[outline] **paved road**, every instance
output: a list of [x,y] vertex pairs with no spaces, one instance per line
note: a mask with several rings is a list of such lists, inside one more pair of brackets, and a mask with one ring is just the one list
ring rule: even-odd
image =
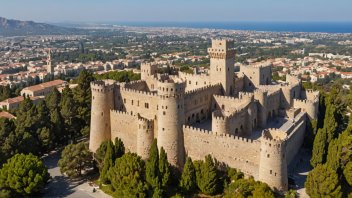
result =
[[305,198],[309,198],[309,197],[306,193],[304,186],[308,173],[312,168],[311,169],[310,162],[310,157],[309,151],[303,148],[301,148],[299,152],[296,156],[294,160],[292,160],[296,163],[291,164],[289,168],[289,177],[293,178],[297,187],[294,189],[296,190],[299,197]]
[[87,180],[77,181],[72,181],[67,178],[61,174],[59,168],[57,164],[60,157],[60,152],[53,152],[48,156],[43,158],[44,163],[48,168],[49,173],[52,178],[46,188],[43,197],[55,197],[84,198],[110,198],[112,197],[104,193],[100,189],[93,193],[93,187],[89,185]]

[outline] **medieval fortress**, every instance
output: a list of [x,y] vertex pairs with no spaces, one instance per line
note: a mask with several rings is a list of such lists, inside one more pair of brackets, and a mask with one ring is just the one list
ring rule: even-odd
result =
[[208,74],[189,74],[180,72],[176,75],[157,74],[157,65],[150,63],[141,64],[141,80],[127,83],[119,83],[111,80],[91,82],[92,98],[92,105],[90,137],[90,150],[95,152],[104,140],[113,140],[117,137],[121,138],[127,150],[136,153],[145,159],[149,157],[149,149],[154,138],[157,138],[159,147],[163,147],[167,153],[169,162],[176,167],[182,167],[187,155],[195,160],[203,159],[206,155],[210,154],[220,162],[241,170],[247,175],[252,175],[255,179],[265,182],[275,189],[284,191],[288,189],[288,177],[287,168],[301,147],[305,134],[306,122],[310,119],[316,119],[317,115],[319,99],[319,93],[311,90],[302,90],[300,79],[294,76],[287,75],[286,82],[274,82],[271,78],[271,63],[259,63],[241,67],[239,72],[234,72],[235,55],[234,42],[227,40],[212,40],[212,47],[208,49],[210,60],[210,68]]

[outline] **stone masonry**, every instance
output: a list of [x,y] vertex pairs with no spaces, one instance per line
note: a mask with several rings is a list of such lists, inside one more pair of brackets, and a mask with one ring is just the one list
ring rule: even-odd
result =
[[299,150],[303,142],[306,124],[308,119],[316,119],[318,111],[319,93],[311,90],[302,90],[301,81],[297,77],[288,75],[284,83],[273,82],[271,78],[271,63],[258,63],[240,67],[240,72],[234,73],[235,52],[233,48],[233,42],[228,40],[212,40],[212,47],[208,49],[210,60],[209,74],[188,74],[180,72],[176,75],[157,74],[157,65],[150,63],[142,63],[141,68],[141,80],[127,83],[120,83],[110,80],[91,82],[92,104],[90,142],[89,149],[95,152],[103,141],[120,137],[124,143],[127,151],[135,152],[145,159],[149,157],[149,149],[155,137],[158,141],[158,147],[163,147],[167,153],[169,162],[175,167],[182,168],[186,155],[196,160],[201,159],[210,154],[219,161],[231,167],[240,169],[247,175],[252,175],[255,179],[265,182],[278,191],[284,191],[288,189],[287,167]]

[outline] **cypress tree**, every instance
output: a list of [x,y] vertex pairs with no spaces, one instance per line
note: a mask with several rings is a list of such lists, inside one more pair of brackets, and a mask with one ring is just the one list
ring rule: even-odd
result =
[[105,141],[103,142],[102,142],[99,148],[98,148],[94,154],[94,158],[97,164],[97,166],[99,169],[100,171],[103,168],[104,160],[107,149],[109,142],[110,141]]
[[216,167],[212,158],[209,154],[205,157],[205,161],[201,168],[202,179],[199,182],[197,181],[199,184],[199,186],[198,186],[203,193],[209,195],[214,195],[218,190],[219,186],[219,179]]
[[336,138],[337,134],[338,122],[337,124],[336,118],[337,114],[335,105],[333,104],[328,104],[325,115],[324,124],[324,128],[326,129],[327,137],[327,143],[330,143],[331,140],[335,138]]
[[190,157],[187,157],[182,174],[179,186],[184,193],[192,193],[195,189],[197,184],[196,183],[196,173],[195,168],[192,161]]
[[120,138],[116,137],[115,140],[115,158],[117,158],[122,157],[125,153],[125,149],[124,144]]
[[167,155],[162,146],[160,150],[159,167],[159,171],[160,175],[161,183],[162,188],[166,188],[169,183],[170,183],[171,173],[170,166],[167,159]]
[[109,183],[110,181],[109,177],[108,172],[111,167],[113,167],[115,159],[114,148],[113,143],[110,141],[108,141],[106,152],[104,158],[104,163],[102,168],[100,172],[100,182],[104,184]]
[[336,197],[338,198],[342,196],[341,190],[341,186],[339,184],[338,177],[337,173],[330,168],[330,167],[325,164],[323,165],[319,164],[310,172],[309,173],[307,179],[305,183],[305,186],[307,194],[311,197]]
[[158,167],[159,161],[159,157],[157,144],[157,140],[155,138],[150,149],[150,158],[147,160],[146,165],[146,180],[147,182],[153,189],[158,188],[160,189],[159,169],[159,165]]
[[330,143],[328,147],[327,164],[329,167],[335,171],[337,171],[340,166],[340,143],[339,139],[333,139]]
[[313,167],[315,167],[319,164],[321,164],[325,162],[326,150],[326,139],[327,139],[324,127],[323,129],[319,129],[317,134],[314,140],[313,147],[312,156],[310,162]]

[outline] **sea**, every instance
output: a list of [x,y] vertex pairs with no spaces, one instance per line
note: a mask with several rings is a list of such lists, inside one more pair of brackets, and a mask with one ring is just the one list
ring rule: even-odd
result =
[[350,22],[122,22],[108,23],[114,25],[119,25],[145,27],[174,27],[197,28],[221,29],[232,30],[267,31],[274,32],[310,32],[333,33],[352,33],[352,21]]

